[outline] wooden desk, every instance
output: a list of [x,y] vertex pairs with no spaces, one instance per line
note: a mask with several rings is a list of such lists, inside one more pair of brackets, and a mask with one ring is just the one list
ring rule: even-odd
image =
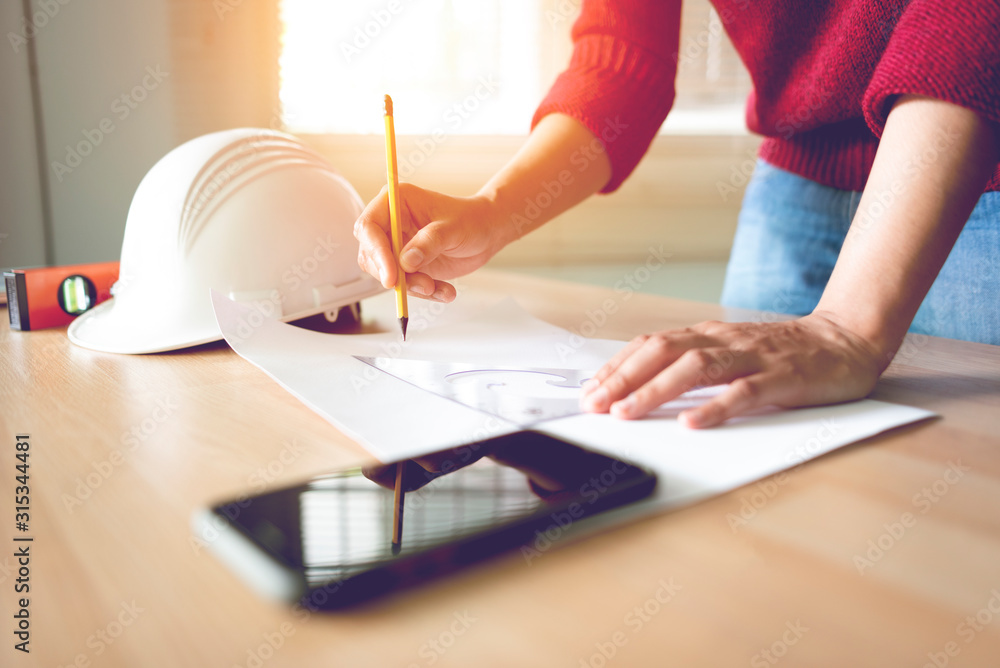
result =
[[[101,354],[74,347],[60,330],[12,334],[4,324],[0,329],[2,523],[0,661],[5,666],[293,666],[445,666],[784,665],[861,666],[1000,665],[1000,348],[927,338],[912,339],[879,385],[874,397],[934,409],[944,417],[834,452],[782,476],[547,553],[529,566],[516,554],[428,587],[344,614],[293,616],[287,607],[260,599],[208,553],[193,548],[189,526],[192,511],[222,496],[287,482],[363,460],[363,451],[221,343],[173,354],[132,357]],[[518,295],[522,306],[543,319],[574,330],[608,298],[620,308],[595,335],[612,339],[727,315],[718,307],[634,294],[629,300],[611,290],[484,272],[462,282],[467,295]],[[12,649],[15,433],[31,433],[31,655],[27,657]]]

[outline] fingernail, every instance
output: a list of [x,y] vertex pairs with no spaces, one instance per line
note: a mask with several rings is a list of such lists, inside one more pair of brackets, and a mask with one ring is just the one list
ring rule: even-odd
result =
[[430,296],[435,300],[441,302],[446,302],[446,295],[445,290],[441,289],[436,291]]
[[420,285],[414,285],[409,288],[409,291],[415,294],[422,296],[429,296],[430,294],[426,286]]
[[688,410],[681,413],[678,418],[687,428],[697,428],[701,426],[702,422],[702,418],[700,414],[692,410]]
[[616,402],[611,406],[610,411],[615,417],[622,418],[631,417],[636,404],[634,396],[630,394],[626,398]]
[[604,411],[609,399],[609,395],[606,388],[601,387],[582,398],[581,405],[585,410],[594,411]]
[[418,248],[412,248],[403,253],[400,259],[401,264],[407,271],[414,271],[418,269],[424,258],[424,254]]
[[585,396],[590,393],[600,385],[598,380],[593,378],[589,378],[581,386],[582,395]]

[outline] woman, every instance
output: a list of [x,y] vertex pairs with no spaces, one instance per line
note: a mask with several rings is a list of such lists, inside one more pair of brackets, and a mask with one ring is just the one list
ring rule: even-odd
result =
[[[765,136],[757,169],[745,196],[723,293],[723,304],[796,314],[795,320],[751,324],[706,322],[687,329],[659,332],[634,339],[584,386],[583,408],[635,419],[696,385],[728,383],[728,388],[707,403],[680,414],[689,427],[709,427],[762,405],[803,406],[850,400],[867,395],[893,357],[910,325],[922,333],[1000,344],[1000,8],[995,2],[833,0],[822,4],[782,0],[719,2],[714,5],[756,84],[746,106],[748,128]],[[447,280],[476,270],[504,246],[591,195],[615,190],[635,167],[671,107],[678,54],[680,2],[588,0],[573,28],[574,56],[535,114],[532,133],[518,154],[473,197],[457,198],[407,185],[402,186],[405,244],[400,259],[411,295],[450,302],[456,293]],[[385,191],[370,203],[354,228],[360,243],[359,265],[391,288],[396,272],[388,239],[388,209]],[[524,206],[555,181],[564,187],[551,206],[530,218]]]

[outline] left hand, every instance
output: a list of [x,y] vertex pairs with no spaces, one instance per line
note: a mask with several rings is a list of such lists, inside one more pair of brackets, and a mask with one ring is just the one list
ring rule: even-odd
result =
[[690,428],[714,427],[728,419],[763,406],[795,407],[834,403],[861,398],[870,393],[890,357],[862,337],[848,330],[830,313],[816,312],[795,320],[763,323],[705,322],[687,329],[665,331],[638,337],[619,352],[585,385],[580,406],[590,412],[610,412],[613,416],[626,419],[638,418],[695,387],[729,383],[728,388],[702,405],[683,411],[677,419]]

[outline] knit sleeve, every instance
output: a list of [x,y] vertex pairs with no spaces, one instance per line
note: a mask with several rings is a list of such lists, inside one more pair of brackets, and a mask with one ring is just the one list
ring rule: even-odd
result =
[[534,114],[532,128],[547,114],[558,112],[571,116],[587,127],[605,148],[612,166],[612,177],[601,192],[614,192],[634,169],[648,148],[673,103],[679,38],[680,0],[584,0],[581,13],[572,30],[574,48],[569,68],[559,76]]
[[886,49],[877,66],[863,99],[864,117],[872,131],[881,136],[888,115],[898,95],[910,94],[935,98],[968,108],[994,122],[1000,122],[1000,4],[994,0],[912,0],[900,15]]

